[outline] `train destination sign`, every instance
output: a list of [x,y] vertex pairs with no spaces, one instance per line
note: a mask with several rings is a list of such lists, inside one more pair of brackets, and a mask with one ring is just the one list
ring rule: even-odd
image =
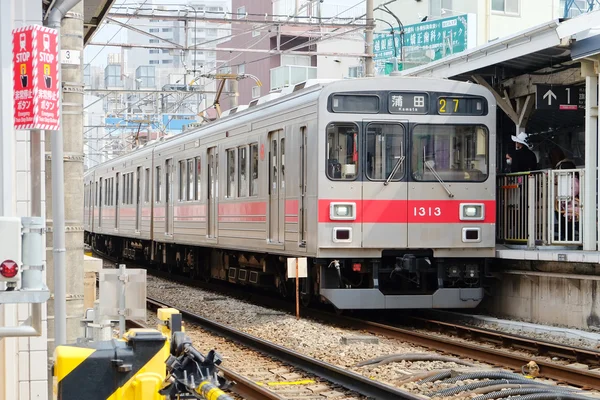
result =
[[428,93],[408,92],[390,92],[388,100],[388,109],[391,114],[427,114],[429,109],[429,97]]
[[585,108],[585,85],[576,86],[552,85],[536,84],[536,109],[549,110],[580,110]]
[[58,39],[56,30],[38,25],[30,25],[13,30],[12,35],[13,53],[12,51],[14,113],[15,129],[26,129],[59,130],[59,95],[58,68]]

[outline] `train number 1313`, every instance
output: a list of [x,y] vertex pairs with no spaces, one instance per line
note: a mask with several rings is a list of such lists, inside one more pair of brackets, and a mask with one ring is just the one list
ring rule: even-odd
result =
[[434,216],[438,217],[441,216],[441,208],[439,207],[413,207],[413,212],[415,217],[418,216],[424,217],[427,216]]

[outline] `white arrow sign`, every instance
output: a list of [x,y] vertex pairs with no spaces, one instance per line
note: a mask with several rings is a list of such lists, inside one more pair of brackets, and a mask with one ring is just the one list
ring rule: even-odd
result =
[[550,90],[549,90],[543,95],[543,99],[549,98],[548,99],[548,105],[551,105],[552,103],[552,98],[556,99],[558,97]]

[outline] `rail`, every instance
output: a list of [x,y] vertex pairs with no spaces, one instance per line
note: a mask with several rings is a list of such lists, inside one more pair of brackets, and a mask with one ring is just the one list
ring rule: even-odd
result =
[[584,190],[584,169],[570,169],[568,170],[543,170],[524,173],[500,174],[497,179],[497,213],[496,236],[498,241],[502,243],[526,244],[528,248],[534,248],[539,245],[581,245],[583,241],[584,207],[582,202]]
[[[398,389],[386,384],[373,380],[353,372],[319,360],[284,347],[211,320],[182,309],[178,308],[185,320],[195,323],[207,330],[253,349],[264,353],[274,358],[290,364],[298,368],[367,397],[383,400],[389,399],[394,400],[402,399],[413,400],[420,400],[421,398],[408,392]],[[147,297],[147,304],[152,307],[170,307],[170,305],[158,300]]]

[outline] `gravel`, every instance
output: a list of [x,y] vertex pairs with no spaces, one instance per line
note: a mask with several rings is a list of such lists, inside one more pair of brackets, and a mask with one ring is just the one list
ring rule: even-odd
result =
[[[296,320],[295,316],[227,297],[208,291],[183,285],[148,275],[147,280],[147,295],[170,304],[176,304],[181,308],[235,328],[242,331],[284,346],[310,356],[353,371],[367,377],[393,385],[416,394],[424,394],[433,391],[435,384],[418,385],[414,383],[402,383],[404,379],[414,374],[426,371],[449,369],[461,371],[471,371],[475,369],[449,362],[405,361],[379,366],[355,367],[357,363],[379,356],[401,353],[422,353],[435,354],[427,349],[383,336],[378,336],[379,343],[354,343],[345,346],[341,340],[343,336],[375,336],[367,332],[336,327],[318,321],[307,319]],[[481,367],[474,370],[489,369],[490,365],[479,364]],[[201,349],[209,349],[205,344]],[[456,384],[442,385],[452,387]]]

